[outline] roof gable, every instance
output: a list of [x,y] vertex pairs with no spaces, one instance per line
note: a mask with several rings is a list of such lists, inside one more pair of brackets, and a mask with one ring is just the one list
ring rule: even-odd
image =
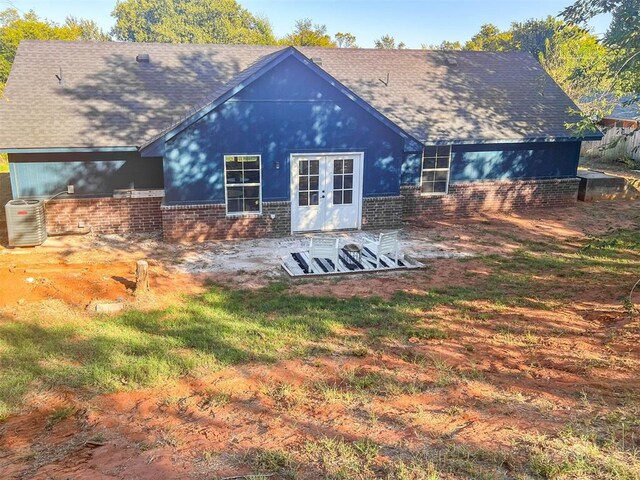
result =
[[141,152],[143,156],[157,155],[162,153],[162,144],[193,124],[242,91],[288,58],[294,58],[316,75],[333,87],[379,121],[398,134],[407,139],[409,143],[418,141],[411,137],[398,126],[318,66],[294,47],[287,47],[281,51],[265,56],[235,77],[221,90],[213,93],[209,99],[159,134],[145,141],[140,147]]
[[[520,53],[470,52],[443,52],[419,50],[336,49],[301,47],[297,50],[272,46],[215,45],[103,42],[23,41],[19,48],[0,108],[0,149],[81,149],[136,148],[159,137],[224,95],[229,94],[284,54],[295,55],[317,73],[391,126],[424,143],[507,142],[576,138],[565,126],[579,118],[568,111],[577,108],[531,55]],[[135,62],[139,53],[149,53],[150,63]],[[308,60],[316,57],[323,59],[321,67]],[[56,78],[61,68],[63,80],[61,84]]]

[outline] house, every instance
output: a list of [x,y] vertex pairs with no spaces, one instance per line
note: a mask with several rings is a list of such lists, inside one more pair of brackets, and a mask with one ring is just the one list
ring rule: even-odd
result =
[[601,157],[608,160],[620,160],[626,157],[631,158],[636,161],[640,161],[640,105],[634,95],[625,95],[619,98],[608,95],[607,100],[614,104],[612,111],[599,122],[604,131],[604,135],[599,141],[585,141],[582,146],[582,155],[590,157]]
[[606,115],[601,121],[601,125],[608,127],[638,128],[640,119],[640,105],[634,95],[624,95],[617,100],[610,114]]
[[331,49],[265,46],[25,41],[19,47],[0,107],[0,151],[9,153],[13,198],[48,198],[73,186],[73,194],[62,194],[47,204],[48,228],[55,233],[90,226],[97,232],[162,231],[169,241],[287,235],[291,233],[321,230],[398,227],[404,219],[418,216],[428,219],[444,215],[466,215],[477,211],[569,205],[576,200],[578,185],[576,175],[581,141],[601,137],[576,137],[564,124],[577,120],[569,111],[577,108],[530,54],[409,50]]

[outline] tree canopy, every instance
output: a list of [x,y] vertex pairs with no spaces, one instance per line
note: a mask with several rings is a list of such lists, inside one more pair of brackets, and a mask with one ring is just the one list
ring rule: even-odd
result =
[[578,0],[561,13],[565,20],[578,25],[582,25],[597,15],[605,13],[611,14],[612,20],[603,40],[603,44],[618,53],[614,63],[615,75],[620,87],[628,92],[635,93],[636,100],[640,98],[640,0]]
[[307,46],[330,47],[336,47],[336,44],[327,33],[327,29],[326,25],[320,24],[313,24],[312,20],[308,18],[296,21],[295,27],[293,32],[285,36],[280,42],[281,44],[295,46]]
[[109,40],[108,36],[102,32],[94,21],[68,17],[63,25],[38,17],[35,12],[30,11],[21,15],[16,9],[10,8],[0,12],[0,93],[7,80],[19,43],[26,39],[53,40]]
[[266,19],[252,14],[235,0],[118,0],[112,14],[116,21],[112,33],[118,40],[144,42],[207,43],[249,44],[274,44],[275,40],[271,26]]
[[396,46],[396,42],[394,37],[389,35],[384,35],[375,40],[374,43],[375,48],[382,49],[403,49],[407,46],[403,42],[399,42]]
[[338,32],[334,36],[335,42],[339,48],[359,48],[356,44],[356,38],[353,34],[349,33]]
[[487,51],[528,51],[537,58],[539,54],[545,51],[547,41],[563,26],[564,22],[553,17],[549,16],[541,19],[529,19],[523,22],[513,22],[508,30],[502,31],[493,24],[482,24],[480,31],[464,44],[462,49],[466,50]]

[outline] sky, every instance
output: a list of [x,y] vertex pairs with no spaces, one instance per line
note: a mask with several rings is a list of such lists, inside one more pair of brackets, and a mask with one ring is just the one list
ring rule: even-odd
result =
[[[238,0],[242,5],[253,13],[265,15],[270,21],[277,37],[290,33],[297,19],[310,18],[316,23],[325,24],[329,33],[348,32],[356,36],[358,45],[362,47],[373,47],[374,40],[385,34],[393,35],[397,42],[403,41],[409,48],[420,48],[422,44],[434,45],[446,40],[464,42],[477,32],[483,23],[492,23],[505,30],[512,22],[557,14],[573,0]],[[33,10],[40,16],[62,23],[67,15],[95,20],[103,29],[110,30],[115,20],[110,16],[116,0],[0,0],[0,8],[5,8],[12,5],[23,11]],[[608,16],[599,16],[589,24],[595,34],[605,34],[609,21]]]

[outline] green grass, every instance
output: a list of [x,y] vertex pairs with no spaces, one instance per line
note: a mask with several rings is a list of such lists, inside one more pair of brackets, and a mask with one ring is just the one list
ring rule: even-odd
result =
[[0,153],[0,174],[3,173],[8,173],[9,171],[9,167],[7,155],[5,154]]

